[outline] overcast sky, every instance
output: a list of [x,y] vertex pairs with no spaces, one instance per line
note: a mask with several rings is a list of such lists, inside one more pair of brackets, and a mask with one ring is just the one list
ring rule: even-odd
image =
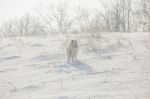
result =
[[[28,12],[31,13],[35,12],[35,8],[41,4],[44,5],[50,4],[52,5],[56,5],[60,2],[63,0],[60,0],[0,0],[0,22],[11,18],[17,16],[23,15],[23,14]],[[62,1],[68,2],[70,6],[71,7],[75,7],[80,6],[86,8],[92,9],[99,8],[100,6],[100,0],[64,0]]]

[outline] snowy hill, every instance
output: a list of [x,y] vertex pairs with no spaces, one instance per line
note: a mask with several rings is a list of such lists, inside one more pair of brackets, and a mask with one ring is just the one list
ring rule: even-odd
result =
[[89,39],[87,36],[83,36],[77,37],[79,44],[79,49],[78,62],[74,64],[67,64],[64,50],[64,46],[65,36],[32,37],[20,37],[4,38],[0,38],[1,43],[0,46],[0,99],[150,99],[150,38],[150,34],[146,33],[126,33],[122,34],[116,33],[103,33],[101,39],[95,40],[95,46],[99,46],[99,49],[92,49],[89,43]]

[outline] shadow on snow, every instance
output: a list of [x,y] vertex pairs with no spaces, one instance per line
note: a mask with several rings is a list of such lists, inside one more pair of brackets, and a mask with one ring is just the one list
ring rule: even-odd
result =
[[59,65],[59,69],[66,68],[74,68],[78,70],[86,73],[87,74],[96,74],[100,73],[95,70],[89,65],[83,62],[79,61],[78,62],[71,64],[67,64]]

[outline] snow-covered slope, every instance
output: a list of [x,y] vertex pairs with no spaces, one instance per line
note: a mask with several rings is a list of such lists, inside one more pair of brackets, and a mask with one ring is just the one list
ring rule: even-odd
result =
[[99,44],[100,48],[94,50],[90,48],[89,39],[85,36],[77,37],[79,44],[80,50],[79,48],[78,62],[74,64],[67,64],[65,55],[64,48],[65,37],[61,36],[53,37],[50,36],[46,37],[28,37],[0,38],[0,89],[0,99],[150,99],[150,35],[145,33],[131,33],[127,34],[117,33],[103,33],[100,40],[94,40]]

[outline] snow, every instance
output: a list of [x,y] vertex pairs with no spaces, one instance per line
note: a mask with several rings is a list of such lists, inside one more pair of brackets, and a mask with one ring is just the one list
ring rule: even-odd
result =
[[88,36],[76,36],[77,40],[78,40],[80,49],[79,48],[78,62],[71,64],[66,64],[66,56],[64,50],[63,44],[66,38],[62,34],[61,36],[31,37],[20,37],[4,38],[0,38],[1,43],[0,48],[0,99],[150,99],[150,60],[150,33],[102,33],[101,39],[95,39],[96,46],[100,46],[99,49],[91,49],[88,40]]

